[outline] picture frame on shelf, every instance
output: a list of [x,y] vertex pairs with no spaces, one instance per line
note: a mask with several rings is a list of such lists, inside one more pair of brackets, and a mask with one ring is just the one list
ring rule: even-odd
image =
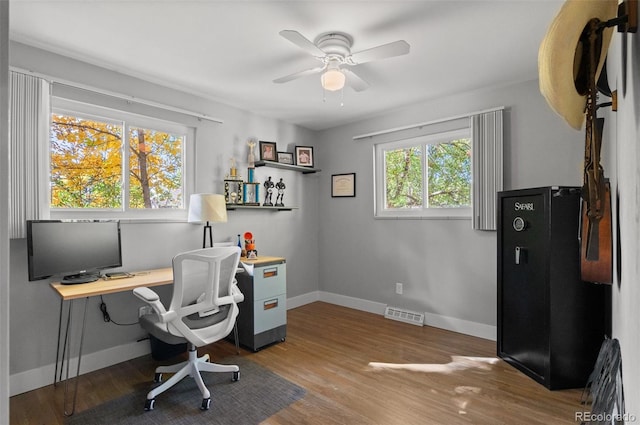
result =
[[313,167],[314,165],[313,147],[309,146],[295,146],[295,155],[296,165],[306,167]]
[[277,161],[277,154],[276,143],[274,142],[263,141],[259,141],[260,160]]
[[294,164],[294,160],[293,153],[289,152],[277,152],[277,162],[284,164],[292,165]]
[[356,197],[356,188],[355,184],[356,180],[356,173],[346,173],[342,174],[333,174],[331,177],[331,197]]

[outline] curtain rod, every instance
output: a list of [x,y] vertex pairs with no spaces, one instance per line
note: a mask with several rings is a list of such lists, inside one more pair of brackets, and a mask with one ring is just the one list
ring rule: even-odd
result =
[[394,128],[355,136],[352,138],[354,141],[377,136],[391,133],[395,132],[402,131],[445,122],[463,118],[465,118],[484,113],[487,113],[506,109],[502,106],[489,109],[460,115],[431,121],[399,127]]
[[143,99],[133,96],[101,89],[53,77],[43,74],[10,66],[10,70],[44,79],[52,83],[66,86],[90,92],[112,97],[131,102],[183,114],[197,118],[197,119],[209,121],[221,124],[224,122],[221,119],[212,117],[204,114],[152,101]]

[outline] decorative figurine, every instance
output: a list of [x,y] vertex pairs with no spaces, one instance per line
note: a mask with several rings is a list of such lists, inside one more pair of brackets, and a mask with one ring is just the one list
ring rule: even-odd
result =
[[249,259],[253,259],[257,258],[257,251],[255,247],[255,241],[251,232],[245,232],[243,236],[244,236],[245,242],[246,258]]
[[243,184],[242,177],[237,173],[236,161],[234,157],[230,157],[230,165],[229,174],[227,174],[224,180],[224,195],[226,204],[231,205],[243,204]]
[[242,196],[244,205],[258,206],[260,205],[259,188],[260,183],[254,181],[255,159],[255,155],[253,151],[256,144],[254,140],[250,139],[247,143],[249,148],[248,159],[248,171],[247,181],[243,183],[243,188]]
[[244,182],[243,187],[243,191],[244,205],[255,206],[260,206],[260,201],[259,203],[260,198],[259,194],[260,182]]
[[275,188],[276,188],[278,194],[277,195],[275,206],[279,206],[282,207],[284,206],[283,201],[284,194],[284,190],[286,187],[285,183],[284,183],[282,178],[280,178],[279,182],[275,184]]
[[231,163],[230,172],[230,176],[231,178],[235,178],[237,175],[237,171],[235,158],[233,157],[230,158]]
[[266,180],[264,184],[265,192],[265,200],[263,204],[263,206],[273,206],[272,199],[272,194],[274,190],[274,183],[271,179],[271,176],[269,176],[267,182]]
[[254,165],[255,160],[254,147],[256,146],[256,142],[252,139],[251,139],[246,143],[249,147],[248,162],[248,167],[251,168],[255,168],[255,163]]
[[232,178],[231,177],[224,180],[224,192],[225,200],[226,204],[232,205],[243,204],[243,182],[240,176],[236,176]]

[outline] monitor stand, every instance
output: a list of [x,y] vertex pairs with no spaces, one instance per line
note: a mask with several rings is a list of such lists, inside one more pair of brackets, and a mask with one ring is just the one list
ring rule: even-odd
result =
[[93,282],[99,280],[99,274],[91,273],[82,274],[67,275],[62,278],[61,283],[66,285],[69,284],[80,284]]

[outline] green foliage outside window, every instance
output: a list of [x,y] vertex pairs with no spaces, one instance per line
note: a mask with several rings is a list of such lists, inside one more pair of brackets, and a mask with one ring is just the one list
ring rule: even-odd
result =
[[[464,207],[471,205],[471,139],[458,139],[450,142],[388,150],[384,152],[385,166],[386,198],[385,207],[389,209]],[[424,155],[422,150],[426,147],[427,166],[423,167]],[[423,171],[426,167],[427,177],[423,179]]]
[[421,146],[412,147],[385,151],[386,196],[386,208],[409,208],[422,207],[423,201],[422,156],[423,157]]

